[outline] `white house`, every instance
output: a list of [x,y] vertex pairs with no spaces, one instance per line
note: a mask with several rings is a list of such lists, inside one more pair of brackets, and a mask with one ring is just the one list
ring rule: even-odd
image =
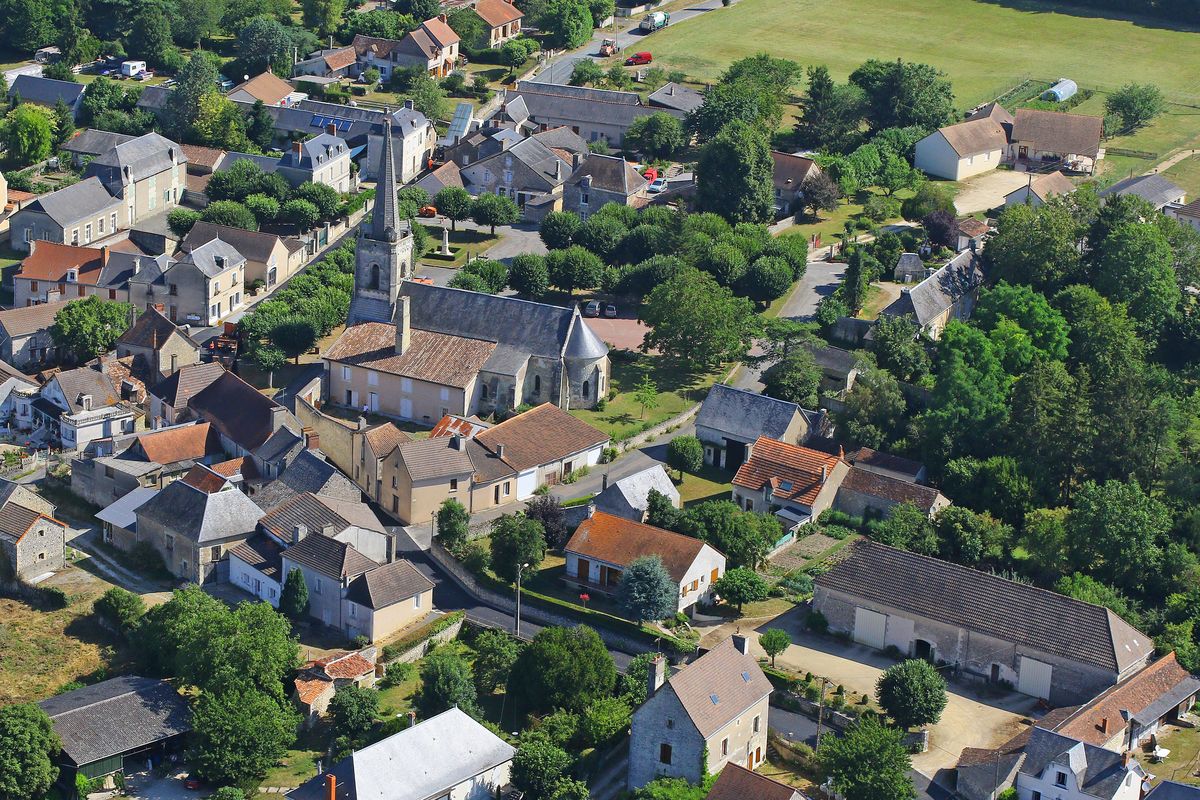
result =
[[611,594],[615,592],[624,571],[636,559],[647,556],[659,556],[671,579],[680,586],[676,610],[690,612],[698,602],[710,602],[714,599],[712,585],[725,573],[726,559],[723,554],[696,538],[668,531],[618,516],[596,511],[580,524],[564,549],[566,560],[564,580],[588,590]]
[[1117,753],[1039,728],[1034,727],[1024,750],[1024,759],[1016,774],[1015,786],[1019,800],[1039,800],[1044,797],[1059,800],[1139,800],[1142,796],[1142,784],[1149,777],[1129,752]]
[[511,766],[516,750],[458,708],[451,708],[372,745],[354,752],[323,775],[319,775],[285,795],[292,800],[458,800],[483,800],[498,796],[500,789],[509,783]]
[[914,154],[914,166],[930,175],[951,180],[959,180],[994,169],[999,166],[1007,148],[1013,117],[996,103],[989,103],[971,115],[963,122],[941,128],[916,143]]
[[128,381],[123,381],[121,388],[117,388],[109,374],[101,368],[82,367],[56,374],[41,389],[39,397],[31,403],[34,427],[45,427],[60,440],[63,450],[83,449],[91,440],[133,432],[141,414],[136,405],[137,388]]

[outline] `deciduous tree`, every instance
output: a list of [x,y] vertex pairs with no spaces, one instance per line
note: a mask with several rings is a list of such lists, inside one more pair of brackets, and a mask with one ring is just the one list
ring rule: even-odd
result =
[[517,577],[518,565],[525,565],[529,569],[537,568],[545,556],[546,548],[545,535],[539,523],[522,515],[505,515],[498,518],[492,523],[490,540],[492,569],[499,577],[508,582],[515,583]]
[[463,187],[446,187],[438,192],[433,201],[439,213],[451,220],[451,229],[456,230],[456,223],[470,217],[473,200],[468,192]]
[[223,691],[202,691],[193,709],[189,760],[199,776],[214,783],[243,784],[261,779],[283,756],[295,739],[295,732],[300,722],[299,716],[285,699],[278,700],[249,687],[233,684]]
[[487,695],[508,683],[512,669],[520,654],[520,644],[516,639],[501,631],[489,629],[480,633],[473,644],[476,655],[474,666],[474,673],[477,690],[480,695]]
[[62,745],[47,714],[34,703],[11,704],[0,709],[0,796],[8,800],[21,800],[45,796],[58,777],[59,771],[56,761]]
[[936,723],[947,705],[947,687],[945,678],[926,660],[910,659],[889,667],[877,681],[876,690],[877,699],[898,726],[906,730],[914,727]]
[[509,688],[518,696],[522,711],[558,708],[581,711],[595,700],[611,694],[616,682],[616,670],[611,656],[597,633],[587,626],[579,625],[571,628],[545,627],[522,652],[513,670]]
[[759,636],[759,644],[771,659],[771,666],[775,667],[775,660],[778,655],[783,653],[791,643],[791,637],[785,630],[778,628],[771,628]]
[[50,328],[50,334],[56,346],[71,354],[79,362],[87,361],[110,350],[117,339],[129,326],[132,307],[127,303],[101,300],[98,296],[90,296],[81,300],[72,301],[58,311]]
[[737,607],[740,614],[746,602],[758,602],[767,598],[769,589],[766,581],[751,568],[739,567],[727,571],[713,584],[713,588],[722,599]]
[[470,516],[465,507],[457,500],[453,498],[448,498],[440,505],[436,515],[436,526],[439,542],[450,552],[456,552],[469,540],[469,530]]
[[471,212],[471,218],[476,224],[489,226],[491,234],[495,234],[496,225],[511,225],[520,220],[520,211],[515,202],[509,198],[489,193],[483,193],[473,201]]
[[903,745],[901,731],[884,726],[872,717],[864,717],[841,736],[823,737],[818,755],[822,775],[831,781],[834,789],[846,800],[912,800],[916,795],[910,775],[911,760]]
[[702,210],[716,212],[732,222],[766,222],[772,218],[774,203],[773,180],[773,164],[767,139],[761,131],[742,121],[736,120],[726,124],[702,151],[696,167],[697,203]]
[[711,276],[690,268],[656,287],[646,299],[642,313],[643,319],[651,328],[643,343],[643,348],[652,348],[685,361],[698,369],[709,369],[724,361],[740,357],[747,351],[759,326],[749,299],[736,297],[727,289],[719,286]]

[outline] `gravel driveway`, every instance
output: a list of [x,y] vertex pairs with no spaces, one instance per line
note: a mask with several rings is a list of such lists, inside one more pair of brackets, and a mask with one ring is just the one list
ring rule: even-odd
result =
[[1028,174],[1009,170],[995,170],[967,179],[955,199],[955,206],[958,213],[964,215],[983,211],[1003,205],[1005,196],[1029,182]]

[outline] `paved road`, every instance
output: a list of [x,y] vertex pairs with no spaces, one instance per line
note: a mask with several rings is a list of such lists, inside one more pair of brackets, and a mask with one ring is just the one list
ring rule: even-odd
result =
[[[652,48],[653,34],[644,33],[639,29],[640,17],[629,20],[621,18],[619,24],[632,26],[614,33],[612,28],[597,30],[590,41],[578,49],[557,55],[532,79],[537,83],[566,84],[577,62],[586,58],[599,59],[599,46],[605,38],[614,38],[624,51],[631,52]],[[672,25],[722,7],[721,0],[705,0],[681,10],[670,13]]]

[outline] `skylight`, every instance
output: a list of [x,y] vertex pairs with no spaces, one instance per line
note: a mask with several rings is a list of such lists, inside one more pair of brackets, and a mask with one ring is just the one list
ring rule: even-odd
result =
[[710,694],[710,699],[713,704],[716,705],[720,702],[719,701],[718,695],[714,694]]

